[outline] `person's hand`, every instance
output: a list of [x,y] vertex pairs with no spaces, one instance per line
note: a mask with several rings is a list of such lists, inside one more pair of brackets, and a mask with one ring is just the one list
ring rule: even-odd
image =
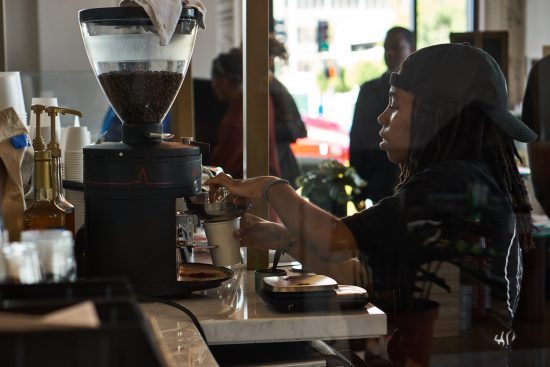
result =
[[265,220],[256,216],[249,214],[244,214],[241,218],[239,230],[235,231],[234,235],[240,240],[241,246],[253,247],[263,249],[281,249],[286,248],[293,238],[290,232],[283,226],[279,224]]
[[231,193],[239,197],[252,200],[261,199],[263,198],[263,191],[268,182],[278,179],[277,177],[269,176],[263,176],[242,180],[236,180],[221,172],[220,174],[212,178],[205,182],[206,185],[210,185],[210,191],[215,190],[220,186],[227,188]]

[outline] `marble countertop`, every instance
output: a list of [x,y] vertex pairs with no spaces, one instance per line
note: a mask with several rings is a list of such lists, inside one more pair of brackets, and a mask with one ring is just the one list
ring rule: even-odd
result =
[[[236,272],[233,278],[225,282],[219,288],[196,292],[187,298],[172,300],[192,311],[197,318],[205,333],[208,345],[257,343],[312,340],[320,339],[325,340],[350,339],[386,335],[387,331],[386,315],[371,303],[359,310],[300,312],[283,313],[272,310],[254,291],[254,272],[239,267],[232,269]],[[142,310],[151,323],[165,355],[169,356],[168,365],[178,365],[217,366],[215,360],[195,327],[187,315],[177,308],[161,304],[141,304]]]

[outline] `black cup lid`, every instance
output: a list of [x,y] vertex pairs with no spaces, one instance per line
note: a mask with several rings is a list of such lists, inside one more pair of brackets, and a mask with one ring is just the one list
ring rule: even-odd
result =
[[[79,23],[90,22],[98,22],[105,25],[141,25],[144,23],[152,24],[151,20],[143,8],[138,6],[134,7],[114,7],[98,8],[84,9],[79,11]],[[197,19],[198,15],[196,9],[183,7],[181,12],[180,19]],[[128,24],[124,23],[128,20]]]

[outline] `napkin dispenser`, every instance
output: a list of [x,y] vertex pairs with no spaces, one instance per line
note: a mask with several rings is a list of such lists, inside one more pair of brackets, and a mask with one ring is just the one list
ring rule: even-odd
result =
[[364,307],[368,302],[368,294],[366,290],[360,287],[351,285],[338,285],[334,279],[323,275],[313,274],[300,274],[302,275],[281,276],[267,277],[263,278],[263,285],[257,292],[265,302],[275,309],[282,312],[303,311],[320,311],[337,309],[358,309]]

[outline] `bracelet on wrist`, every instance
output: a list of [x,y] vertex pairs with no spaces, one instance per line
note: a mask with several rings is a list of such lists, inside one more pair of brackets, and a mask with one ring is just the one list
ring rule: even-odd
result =
[[287,180],[283,179],[276,179],[267,183],[263,189],[262,195],[264,199],[264,200],[269,201],[269,196],[268,198],[269,192],[269,191],[274,185],[281,184],[285,184],[290,185],[290,184]]

